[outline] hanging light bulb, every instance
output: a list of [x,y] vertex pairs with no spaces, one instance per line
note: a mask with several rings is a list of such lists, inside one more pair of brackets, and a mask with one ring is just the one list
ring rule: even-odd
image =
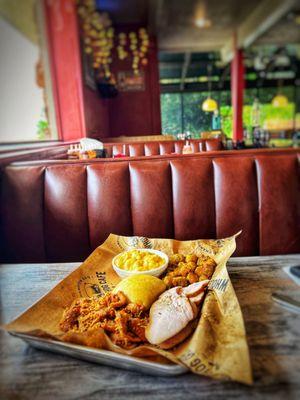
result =
[[278,89],[277,93],[272,100],[272,103],[271,103],[273,107],[278,107],[276,108],[284,107],[288,105],[288,98],[284,95],[281,93],[281,89],[283,82],[281,78],[279,81],[278,79]]
[[207,70],[208,68],[208,90],[209,92],[208,97],[202,104],[202,110],[206,112],[213,112],[217,110],[218,108],[218,104],[215,100],[211,98],[211,82],[210,77],[212,69],[212,65],[208,65]]
[[202,110],[206,112],[213,112],[218,109],[218,105],[216,101],[209,96],[202,104]]
[[207,28],[211,27],[211,20],[207,18],[207,9],[206,4],[204,0],[201,0],[196,3],[195,16],[195,25],[199,28]]
[[272,106],[275,107],[284,107],[288,105],[288,98],[284,95],[278,93],[272,100]]

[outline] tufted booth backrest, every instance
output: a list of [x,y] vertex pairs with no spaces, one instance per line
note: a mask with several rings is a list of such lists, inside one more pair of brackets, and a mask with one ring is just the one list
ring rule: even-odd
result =
[[[122,143],[105,143],[104,147],[106,150],[108,157],[112,157],[117,154],[120,153],[124,154],[130,157],[151,156],[156,155],[162,155],[175,153],[182,154],[182,149],[185,144],[185,140],[169,140],[167,141],[156,141],[134,142],[130,143],[126,142]],[[222,143],[220,139],[193,139],[189,141],[192,148],[192,152],[195,153],[206,151],[215,151],[223,149]]]
[[8,166],[5,170],[2,179],[1,216],[1,240],[3,247],[2,262],[27,262],[81,261],[111,233],[155,237],[167,237],[182,240],[201,238],[222,238],[243,230],[242,235],[238,238],[236,255],[244,256],[293,253],[300,252],[299,231],[300,202],[299,193],[299,169],[296,153],[278,156],[200,157],[129,161],[70,164],[59,163],[34,165],[26,164]]

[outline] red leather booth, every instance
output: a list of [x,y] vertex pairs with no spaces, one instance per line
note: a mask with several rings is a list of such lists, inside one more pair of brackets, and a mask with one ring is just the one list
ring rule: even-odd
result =
[[[169,140],[167,141],[146,141],[142,142],[140,141],[136,142],[112,143],[104,143],[104,147],[106,150],[108,158],[120,153],[124,154],[130,157],[151,156],[170,154],[175,153],[182,154],[182,150],[186,142],[187,141],[181,140]],[[223,147],[220,139],[192,139],[188,141],[192,148],[192,152],[194,153],[206,151],[215,151],[222,150]]]
[[103,159],[98,162],[31,162],[18,163],[7,166],[3,172],[1,194],[1,235],[2,251],[1,262],[29,262],[80,261],[87,257],[93,249],[105,240],[109,233],[155,237],[167,237],[185,240],[200,238],[222,238],[243,230],[237,241],[236,255],[245,256],[296,253],[300,251],[299,228],[300,203],[299,192],[299,167],[296,151],[283,155],[242,155],[234,157],[204,156],[157,157],[151,160],[145,159],[120,160],[116,162]]

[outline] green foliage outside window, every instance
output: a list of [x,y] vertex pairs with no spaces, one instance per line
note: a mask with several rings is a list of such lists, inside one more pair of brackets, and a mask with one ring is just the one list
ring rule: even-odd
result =
[[182,133],[183,129],[182,125],[181,104],[181,96],[179,93],[175,93],[171,94],[167,93],[162,95],[161,96],[161,108],[162,126],[162,130],[163,134],[174,134]]
[[[201,105],[208,95],[206,92],[195,92],[191,93],[167,93],[161,95],[162,128],[163,134],[176,134],[190,131],[193,137],[199,137],[200,133],[211,129],[211,123],[212,113],[206,113],[202,111]],[[276,88],[262,88],[258,94],[256,89],[247,89],[245,92],[243,112],[243,123],[246,129],[251,129],[252,125],[252,105],[256,96],[259,95],[260,107],[260,122],[262,127],[269,130],[286,130],[293,129],[295,106],[293,101],[294,95],[292,87],[285,87],[281,89],[281,93],[286,95],[289,99],[289,103],[286,107],[278,108],[273,107],[271,103],[272,99],[279,90]],[[222,123],[222,128],[227,137],[232,137],[232,112],[230,92],[221,91],[212,93],[212,97],[220,103],[220,112]],[[296,125],[299,129],[300,123],[300,113],[296,113]]]
[[39,140],[45,140],[48,138],[49,134],[49,125],[48,121],[44,120],[39,120],[37,124],[37,136]]
[[176,134],[184,132],[190,132],[193,137],[199,137],[200,133],[211,129],[211,122],[212,114],[203,112],[201,108],[201,105],[208,95],[208,93],[183,93],[182,95],[179,93],[167,93],[161,95],[162,130],[164,134]]

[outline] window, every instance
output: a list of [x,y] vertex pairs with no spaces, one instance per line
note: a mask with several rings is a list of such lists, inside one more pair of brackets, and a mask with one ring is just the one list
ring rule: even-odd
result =
[[[244,127],[250,130],[252,127],[252,106],[255,98],[258,98],[260,103],[260,121],[262,128],[272,132],[276,132],[280,131],[285,132],[300,128],[300,89],[288,86],[283,88],[279,91],[287,96],[289,103],[286,107],[277,108],[272,105],[272,99],[278,93],[278,89],[273,87],[256,89],[246,89],[244,95],[243,118]],[[201,110],[201,104],[208,97],[208,92],[186,92],[184,93],[165,93],[161,95],[162,130],[163,134],[176,134],[184,132],[190,132],[193,137],[199,137],[200,133],[211,130],[211,123],[212,113],[207,113]],[[232,116],[231,95],[230,91],[213,92],[211,95],[219,104],[223,131],[227,137],[232,137]]]
[[161,95],[162,134],[176,134],[184,132],[190,132],[193,137],[199,137],[201,132],[211,130],[211,121],[212,115],[201,110],[201,106],[203,102],[209,94],[205,92],[200,93],[198,92],[192,92],[190,93],[167,93]]
[[172,94],[168,93],[161,95],[161,106],[162,126],[162,130],[163,134],[173,134],[175,135],[183,132],[182,106],[181,99],[181,94],[176,93]]
[[[50,75],[49,63],[45,56],[47,52],[47,46],[44,31],[46,29],[42,9],[42,2],[37,2],[37,6],[33,10],[33,2],[20,2],[17,8],[8,6],[8,1],[0,5],[0,12],[5,18],[0,17],[0,51],[1,55],[0,64],[0,82],[1,104],[0,111],[0,144],[7,145],[11,143],[20,144],[36,141],[57,140],[56,121],[54,111],[54,104],[52,100],[52,89]],[[19,19],[16,14],[23,15],[23,24],[18,23]],[[47,105],[44,101],[47,96]],[[51,120],[51,130],[49,122]]]

